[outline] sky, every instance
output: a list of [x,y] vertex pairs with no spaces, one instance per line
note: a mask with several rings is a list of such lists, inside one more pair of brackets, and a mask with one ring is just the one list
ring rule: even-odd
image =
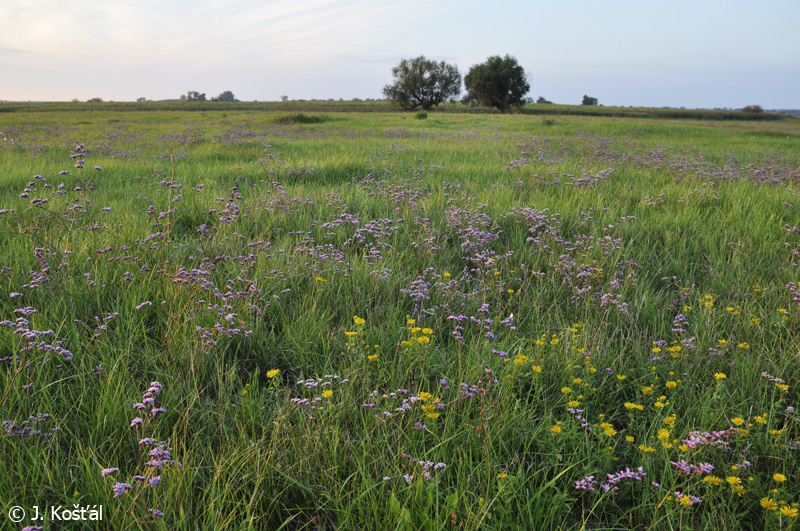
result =
[[65,101],[97,97],[114,101],[175,99],[193,89],[210,97],[229,90],[241,101],[292,99],[382,98],[382,87],[392,82],[391,69],[403,59],[420,56],[455,64],[462,75],[492,55],[514,55],[530,78],[530,98],[542,96],[556,103],[579,104],[585,94],[605,105],[704,108],[737,108],[757,104],[766,109],[800,109],[800,1],[796,0],[560,0],[290,0],[2,0],[0,7],[0,101]]

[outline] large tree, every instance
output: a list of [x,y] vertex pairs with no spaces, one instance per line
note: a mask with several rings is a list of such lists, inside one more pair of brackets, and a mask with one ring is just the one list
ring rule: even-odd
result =
[[412,59],[404,59],[391,70],[395,81],[390,85],[386,85],[383,89],[383,93],[386,98],[400,105],[403,109],[412,110],[418,107],[427,110],[445,101],[453,99],[459,95],[461,88],[461,76],[456,66],[442,61],[438,63],[422,56]]
[[497,108],[502,112],[513,106],[522,106],[525,102],[524,98],[530,89],[526,74],[514,57],[508,55],[504,57],[496,56],[489,57],[485,63],[472,66],[464,81],[468,92],[466,100],[471,101],[476,101],[484,105]]

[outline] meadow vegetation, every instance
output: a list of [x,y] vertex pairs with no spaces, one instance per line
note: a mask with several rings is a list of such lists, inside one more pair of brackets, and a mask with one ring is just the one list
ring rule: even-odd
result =
[[10,507],[102,505],[107,529],[788,529],[797,526],[800,497],[800,414],[797,410],[800,240],[800,122],[645,119],[558,115],[546,120],[538,116],[431,112],[424,121],[411,114],[345,112],[281,107],[265,112],[240,103],[193,112],[112,109],[14,110],[0,114],[0,488],[1,528]]

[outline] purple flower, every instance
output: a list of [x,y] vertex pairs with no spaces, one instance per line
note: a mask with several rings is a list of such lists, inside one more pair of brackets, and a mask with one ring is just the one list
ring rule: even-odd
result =
[[125,494],[126,490],[130,489],[133,487],[129,484],[125,483],[121,483],[117,482],[113,487],[114,491],[115,492],[114,497],[119,497]]
[[157,487],[160,483],[161,477],[159,476],[155,476],[150,479],[150,483],[152,487]]
[[102,167],[98,166],[94,166],[94,169],[97,171],[101,171],[102,169]]
[[143,423],[143,419],[139,417],[135,417],[131,422],[130,427],[132,428],[140,425]]
[[152,516],[157,517],[163,517],[164,515],[165,514],[161,511],[157,509],[148,509],[149,512]]
[[106,468],[101,471],[101,475],[104,477],[119,471],[119,469],[117,468]]

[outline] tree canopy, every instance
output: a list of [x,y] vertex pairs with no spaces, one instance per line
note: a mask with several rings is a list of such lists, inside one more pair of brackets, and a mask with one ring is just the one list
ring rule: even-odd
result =
[[584,94],[582,102],[582,105],[594,105],[594,106],[598,105],[598,100],[599,99],[585,95]]
[[525,72],[514,57],[507,55],[505,57],[495,56],[489,57],[485,63],[472,66],[464,81],[468,92],[466,100],[471,101],[477,101],[484,105],[497,108],[502,112],[513,106],[522,106],[525,102],[525,95],[529,92],[530,88]]
[[405,110],[411,110],[420,107],[424,110],[428,110],[447,100],[453,99],[458,96],[461,90],[461,77],[457,67],[443,61],[437,62],[421,56],[413,59],[404,59],[391,70],[395,81],[383,88],[383,93],[386,98],[398,104]]

